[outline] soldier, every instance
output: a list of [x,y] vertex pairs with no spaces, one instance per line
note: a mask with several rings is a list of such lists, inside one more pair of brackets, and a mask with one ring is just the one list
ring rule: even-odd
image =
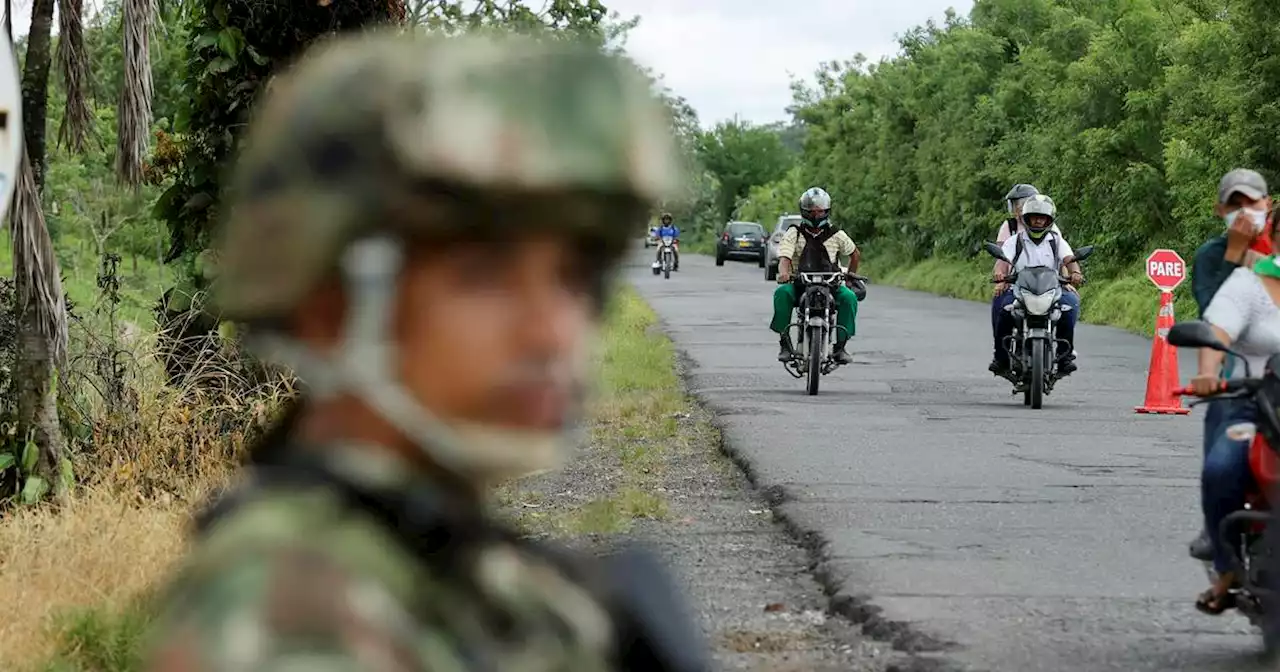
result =
[[487,512],[486,489],[500,480],[552,466],[567,442],[589,369],[589,337],[600,319],[609,273],[622,260],[655,199],[678,184],[672,138],[662,111],[638,71],[587,46],[510,37],[430,38],[378,34],[334,39],[274,85],[253,125],[231,192],[215,298],[223,317],[248,326],[247,341],[295,370],[308,389],[273,433],[251,449],[250,480],[200,517],[200,541],[168,594],[147,668],[154,671],[275,670],[461,671],[707,669],[698,629],[655,564],[637,551],[588,560],[520,538]]

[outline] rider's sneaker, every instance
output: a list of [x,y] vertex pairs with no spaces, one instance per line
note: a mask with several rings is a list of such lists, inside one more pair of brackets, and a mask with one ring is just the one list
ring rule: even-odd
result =
[[994,359],[989,365],[988,370],[994,374],[999,375],[1004,375],[1008,373],[1008,364],[1002,360]]
[[832,354],[832,358],[838,363],[842,365],[850,364],[853,360],[852,356],[845,350],[845,345],[843,344],[836,345]]
[[1058,362],[1058,374],[1061,376],[1069,375],[1079,369],[1075,361],[1075,356],[1066,356]]
[[778,356],[778,361],[785,363],[791,361],[795,356],[794,348],[788,336],[784,335],[780,339],[780,350]]
[[1203,529],[1198,536],[1189,544],[1189,555],[1195,559],[1207,562],[1213,560],[1213,551],[1212,544],[1206,532]]

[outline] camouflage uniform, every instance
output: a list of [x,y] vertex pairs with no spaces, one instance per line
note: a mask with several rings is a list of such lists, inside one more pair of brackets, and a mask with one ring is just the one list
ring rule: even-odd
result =
[[411,234],[441,246],[466,235],[467,212],[522,193],[547,215],[508,223],[515,229],[535,221],[590,247],[600,287],[641,229],[651,202],[679,184],[668,122],[639,72],[586,46],[497,37],[434,38],[370,35],[333,40],[274,86],[250,132],[234,188],[215,297],[222,316],[245,324],[266,350],[293,364],[315,394],[355,394],[418,446],[441,473],[429,478],[392,454],[358,445],[299,446],[287,420],[253,452],[251,486],[222,499],[200,523],[201,540],[168,594],[148,669],[160,671],[267,670],[496,671],[654,669],[705,670],[702,648],[680,640],[697,632],[664,580],[642,556],[622,554],[619,560],[585,561],[530,543],[495,523],[477,494],[483,484],[545,466],[544,456],[518,435],[452,432],[405,403],[376,348],[354,348],[321,362],[269,328],[324,278],[344,273],[352,299],[349,339],[377,344],[389,310],[373,288],[387,291],[399,267],[381,233]]

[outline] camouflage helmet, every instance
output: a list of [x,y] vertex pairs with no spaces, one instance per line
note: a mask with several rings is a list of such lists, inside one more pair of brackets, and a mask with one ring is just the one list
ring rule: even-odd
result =
[[669,114],[653,94],[648,79],[626,61],[585,44],[507,35],[446,37],[376,33],[328,40],[272,85],[251,128],[230,190],[216,303],[227,320],[270,320],[287,314],[314,287],[336,270],[341,256],[354,240],[381,233],[412,240],[500,239],[510,232],[528,233],[538,227],[575,237],[602,273],[618,261],[649,215],[652,203],[674,192],[680,179]]

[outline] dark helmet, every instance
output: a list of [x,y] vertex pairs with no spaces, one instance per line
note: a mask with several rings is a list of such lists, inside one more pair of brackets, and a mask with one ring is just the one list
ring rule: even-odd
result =
[[1022,183],[1014,185],[1005,196],[1007,210],[1012,214],[1018,202],[1039,194],[1039,190],[1033,185]]
[[673,221],[673,217],[671,213],[667,212],[663,212],[660,218],[660,221],[665,224],[669,224]]

